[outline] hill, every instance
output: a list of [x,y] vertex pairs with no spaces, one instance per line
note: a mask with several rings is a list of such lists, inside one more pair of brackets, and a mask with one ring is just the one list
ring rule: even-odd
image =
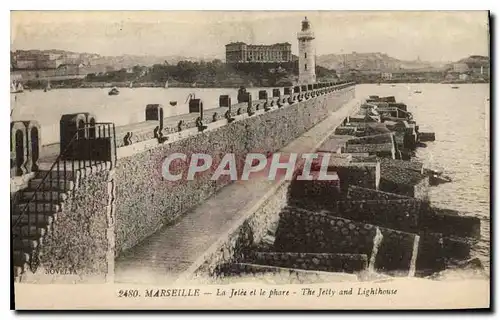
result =
[[377,52],[373,53],[361,53],[354,52],[347,54],[330,54],[317,56],[317,64],[329,69],[339,69],[345,67],[350,69],[367,70],[383,70],[406,69],[441,68],[446,63],[440,63],[417,60],[411,61],[401,60],[390,56],[384,53]]
[[470,56],[462,59],[456,62],[457,63],[463,63],[467,64],[469,68],[489,67],[490,63],[490,61],[489,57],[485,56],[476,55],[472,55]]

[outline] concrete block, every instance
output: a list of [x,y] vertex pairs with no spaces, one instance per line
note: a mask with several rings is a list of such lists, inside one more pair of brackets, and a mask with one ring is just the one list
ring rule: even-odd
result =
[[230,107],[231,105],[231,97],[228,95],[221,95],[219,98],[219,107]]
[[260,90],[258,94],[259,94],[259,100],[267,100],[268,98],[268,94],[267,90]]

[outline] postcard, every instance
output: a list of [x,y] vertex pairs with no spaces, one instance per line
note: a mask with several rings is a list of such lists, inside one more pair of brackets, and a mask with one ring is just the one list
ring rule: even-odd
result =
[[11,11],[10,119],[11,264],[16,310],[57,309],[255,310],[260,309],[355,310],[490,309],[490,100],[489,11],[35,11]]

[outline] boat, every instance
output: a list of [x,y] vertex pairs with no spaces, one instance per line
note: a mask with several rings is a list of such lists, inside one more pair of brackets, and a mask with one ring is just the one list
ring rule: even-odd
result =
[[172,106],[176,106],[177,105],[177,101],[171,101],[168,103]]
[[164,88],[166,89],[170,88],[169,87],[168,79],[165,84]]
[[15,81],[11,83],[11,93],[20,93],[24,92],[24,90],[23,86],[21,82],[17,82],[17,84]]
[[455,89],[459,89],[459,86],[453,86],[450,88]]
[[395,87],[397,85],[392,84],[394,85],[391,85],[391,87]]
[[119,90],[115,87],[113,87],[108,93],[108,95],[117,95],[119,94]]
[[423,92],[419,90],[415,90],[414,93],[419,94]]

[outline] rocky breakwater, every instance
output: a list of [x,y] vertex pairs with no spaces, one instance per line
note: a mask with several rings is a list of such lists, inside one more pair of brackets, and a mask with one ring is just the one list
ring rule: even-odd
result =
[[434,277],[444,270],[470,268],[479,276],[486,276],[478,259],[471,257],[470,250],[479,236],[481,220],[463,215],[459,212],[433,206],[427,194],[435,174],[414,158],[414,152],[421,144],[422,133],[405,104],[397,103],[393,97],[370,96],[357,111],[345,120],[316,152],[331,155],[326,171],[333,178],[327,181],[315,178],[320,170],[324,170],[317,161],[311,164],[313,180],[292,180],[287,195],[287,207],[281,211],[279,223],[267,235],[262,242],[247,249],[245,254],[233,261],[220,266],[219,275],[235,274],[235,270],[245,273],[245,268],[234,268],[235,265],[252,264],[254,276],[256,266],[265,269],[271,267],[332,273],[340,272],[354,274],[360,279],[373,272],[391,276],[405,276]]

